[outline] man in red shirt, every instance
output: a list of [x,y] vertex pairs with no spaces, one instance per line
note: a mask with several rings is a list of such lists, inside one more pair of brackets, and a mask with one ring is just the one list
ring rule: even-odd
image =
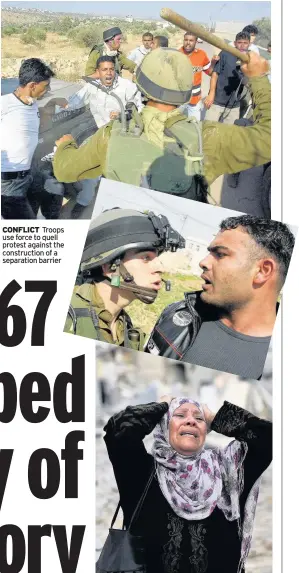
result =
[[213,71],[213,67],[205,51],[200,49],[196,48],[197,36],[187,31],[184,36],[183,46],[179,50],[188,57],[193,67],[193,81],[192,96],[189,103],[184,105],[184,110],[188,117],[195,116],[200,122],[201,116],[201,111],[202,107],[201,100],[201,92],[202,70],[210,77]]

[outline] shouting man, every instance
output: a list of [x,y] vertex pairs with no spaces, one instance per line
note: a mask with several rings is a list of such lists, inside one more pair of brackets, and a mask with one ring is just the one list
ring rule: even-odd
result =
[[246,378],[258,379],[262,374],[267,353],[276,317],[277,301],[286,277],[294,245],[294,236],[285,224],[248,215],[243,215],[238,217],[231,217],[222,221],[219,232],[208,248],[208,254],[200,263],[203,283],[201,292],[185,293],[185,300],[167,307],[157,322],[148,342],[146,352],[236,374]]
[[203,70],[207,75],[211,76],[213,68],[209,59],[205,51],[200,49],[196,48],[197,40],[197,36],[187,31],[184,36],[183,46],[179,50],[186,55],[191,63],[193,68],[193,84],[191,98],[189,102],[184,107],[189,117],[193,116],[200,121],[201,117],[201,94],[202,72]]
[[[80,108],[85,105],[89,105],[90,109],[98,128],[100,128],[119,117],[121,113],[121,106],[125,109],[128,104],[135,104],[138,111],[142,110],[141,94],[136,85],[131,80],[123,78],[116,74],[114,60],[111,56],[101,56],[97,61],[95,73],[89,77],[85,77],[86,84],[76,93],[69,98],[67,108],[72,109]],[[81,217],[85,209],[92,202],[98,183],[99,177],[92,179],[86,179],[78,183],[83,188],[77,193],[76,202],[71,215],[72,219]]]

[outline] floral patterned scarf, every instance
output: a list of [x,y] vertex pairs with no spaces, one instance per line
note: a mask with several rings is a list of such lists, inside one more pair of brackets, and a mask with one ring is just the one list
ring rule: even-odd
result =
[[246,443],[234,440],[224,449],[207,450],[203,447],[197,452],[189,456],[184,456],[175,451],[169,443],[169,424],[175,410],[185,402],[196,405],[205,419],[202,406],[197,402],[188,398],[176,398],[171,401],[168,411],[157,425],[154,431],[154,441],[152,453],[156,463],[158,480],[162,493],[176,514],[187,520],[200,520],[209,517],[217,506],[224,514],[228,521],[238,520],[238,528],[240,537],[242,541],[241,558],[238,571],[242,571],[251,543],[253,524],[259,489],[259,479],[255,484],[250,492],[245,505],[243,523],[241,523],[240,506],[239,500],[244,486],[244,472],[243,465],[248,449]]

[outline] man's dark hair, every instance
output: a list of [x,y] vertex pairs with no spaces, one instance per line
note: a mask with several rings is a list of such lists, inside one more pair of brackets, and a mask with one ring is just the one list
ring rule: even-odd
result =
[[241,215],[243,216],[231,217],[223,220],[220,225],[220,231],[235,229],[241,227],[254,239],[255,243],[270,255],[275,258],[279,265],[280,280],[279,290],[283,286],[288,270],[295,242],[295,237],[288,227],[283,223],[250,215]]
[[155,36],[154,39],[157,40],[158,40],[159,46],[159,47],[163,48],[167,48],[168,46],[168,38],[164,36]]
[[248,25],[244,27],[242,31],[244,32],[248,32],[251,36],[251,34],[258,35],[258,28],[254,25]]
[[19,86],[24,87],[31,82],[38,83],[49,80],[52,77],[56,75],[44,62],[37,58],[30,58],[23,61],[19,70]]
[[184,37],[187,36],[193,36],[197,41],[198,36],[194,33],[186,31],[184,35]]
[[113,56],[103,55],[98,58],[96,64],[96,68],[98,68],[99,67],[101,63],[108,62],[113,63],[115,66],[115,61]]
[[236,35],[235,40],[235,41],[242,40],[248,40],[250,43],[250,34],[247,32],[243,30]]
[[153,40],[153,34],[149,32],[145,32],[142,36],[142,39],[149,38],[152,40]]

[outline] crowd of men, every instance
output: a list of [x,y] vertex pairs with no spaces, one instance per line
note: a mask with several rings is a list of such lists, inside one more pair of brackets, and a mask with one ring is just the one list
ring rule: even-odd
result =
[[[166,129],[171,129],[171,134],[177,142],[179,128],[166,122],[179,113],[186,118],[195,118],[199,123],[203,118],[231,125],[251,108],[261,106],[261,88],[265,89],[265,83],[255,87],[256,81],[267,72],[268,66],[263,59],[253,55],[259,51],[255,43],[256,27],[248,26],[237,35],[234,44],[241,51],[249,51],[253,54],[246,69],[240,66],[238,58],[224,51],[210,60],[205,51],[199,48],[197,36],[188,32],[184,34],[182,47],[178,50],[168,48],[168,38],[145,32],[142,37],[142,44],[126,56],[120,49],[122,33],[118,27],[111,28],[103,33],[103,42],[93,47],[87,60],[83,87],[68,99],[54,98],[43,108],[39,108],[37,101],[50,90],[50,80],[55,74],[45,63],[36,58],[26,59],[19,69],[19,85],[13,93],[2,96],[2,134],[3,148],[1,152],[2,204],[2,219],[23,219],[36,218],[43,201],[47,201],[47,218],[57,218],[62,207],[65,183],[74,183],[77,187],[76,201],[71,214],[72,219],[84,216],[84,210],[93,201],[101,176],[141,185],[143,180],[152,181],[153,189],[174,193],[174,186],[181,185],[179,195],[198,200],[206,200],[207,186],[221,173],[236,171],[269,161],[269,131],[270,97],[268,94],[268,111],[262,110],[266,119],[261,133],[257,125],[254,134],[248,130],[248,158],[240,163],[240,168],[225,159],[217,166],[218,159],[210,157],[214,136],[211,132],[207,142],[207,129],[203,130],[203,150],[206,160],[205,184],[197,185],[196,178],[203,176],[202,165],[197,166],[190,182],[179,183],[160,181],[168,165],[159,166],[159,176],[143,174],[141,166],[134,180],[133,169],[127,168],[128,174],[118,175],[118,166],[107,167],[107,157],[112,155],[106,145],[107,133],[112,141],[115,128],[108,132],[105,128],[113,123],[120,124],[133,116],[136,125],[142,123],[144,136],[157,148],[167,146]],[[77,109],[88,104],[98,130],[97,140],[92,137],[78,150],[71,135],[65,135],[56,142],[58,149],[54,156],[54,172],[49,179],[60,184],[55,186],[46,181],[41,192],[33,183],[32,160],[39,138],[40,115],[56,106],[71,110]],[[178,68],[172,81],[174,89],[162,87],[155,78],[159,61],[167,77],[170,57]],[[209,94],[203,101],[201,96],[202,82],[202,72],[211,77]],[[252,135],[266,145],[257,145],[259,154],[250,150]],[[193,139],[198,141],[198,134],[188,123],[187,143]],[[132,75],[131,79],[122,78],[122,70],[128,70]],[[256,101],[252,104],[252,95],[248,81],[256,95]],[[159,141],[159,129],[163,121],[163,133]],[[223,142],[231,132],[222,133]],[[158,163],[159,158],[152,158],[152,164]],[[244,131],[237,133],[244,140]],[[196,194],[189,190],[196,185]],[[176,173],[176,182],[181,178]],[[193,155],[200,155],[193,150]]]

